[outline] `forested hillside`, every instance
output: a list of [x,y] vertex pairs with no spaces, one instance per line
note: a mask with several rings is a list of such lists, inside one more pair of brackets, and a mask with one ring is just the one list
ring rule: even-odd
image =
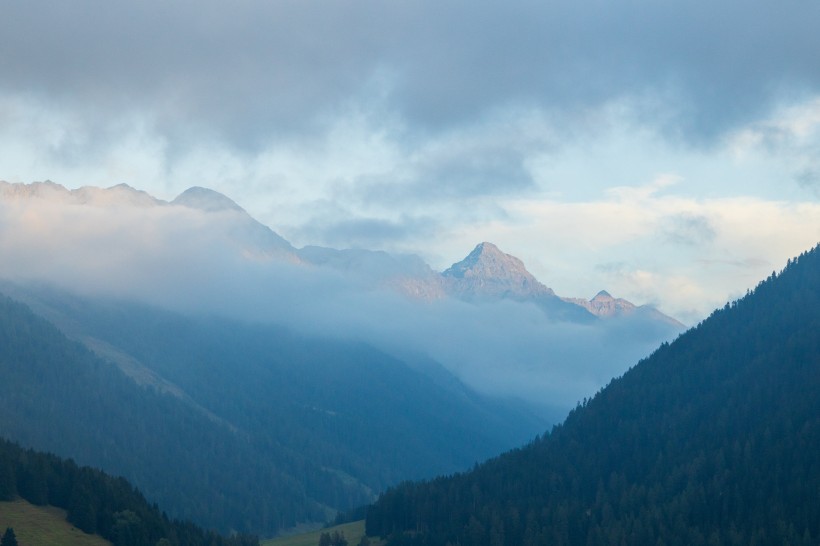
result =
[[670,344],[666,344],[573,411],[562,426],[527,446],[494,459],[468,473],[421,483],[409,483],[386,492],[367,514],[367,535],[390,536],[390,544],[526,545],[699,544],[816,544],[820,538],[820,303],[820,247],[815,247],[763,282],[752,293],[720,310]]
[[171,521],[154,505],[150,505],[138,490],[122,478],[115,478],[89,467],[81,467],[70,460],[65,460],[52,455],[24,449],[13,443],[0,439],[0,502],[20,497],[36,505],[50,505],[65,509],[68,521],[86,533],[96,533],[109,540],[116,546],[258,546],[258,540],[254,537],[238,535],[228,538],[204,530],[188,522]]
[[[26,307],[3,298],[0,303],[0,371],[5,393],[0,399],[3,435],[29,446],[58,453],[130,478],[173,513],[216,528],[229,529],[231,512],[247,509],[247,519],[254,521],[263,516],[285,524],[303,519],[325,517],[321,507],[306,496],[300,486],[282,472],[245,438],[223,425],[217,426],[212,420],[174,398],[136,385],[113,366],[102,361],[80,345],[68,340],[50,324],[32,315]],[[256,502],[238,505],[240,492]],[[281,503],[277,498],[288,498],[290,503]],[[203,476],[201,480],[189,479],[195,475]]]
[[[166,382],[139,386],[112,363],[104,361],[17,302],[0,298],[0,377],[6,393],[0,400],[1,433],[25,445],[54,452],[126,477],[170,513],[225,532],[236,530],[268,535],[302,522],[327,520],[337,508],[342,510],[371,501],[379,490],[402,479],[455,471],[534,436],[539,419],[474,394],[450,377],[436,381],[363,344],[337,342],[296,336],[278,328],[212,319],[195,319],[123,302],[100,304],[53,292],[48,303],[74,325],[130,358],[145,373]],[[175,392],[161,390],[162,385],[173,385]]]

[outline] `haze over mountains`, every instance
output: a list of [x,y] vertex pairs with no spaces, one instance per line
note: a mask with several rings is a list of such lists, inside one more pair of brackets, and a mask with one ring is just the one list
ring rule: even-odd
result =
[[[129,302],[78,297],[43,287],[24,289],[9,285],[2,288],[31,307],[0,297],[0,380],[8,393],[0,399],[3,435],[26,446],[48,451],[124,476],[175,517],[183,517],[224,532],[245,531],[269,536],[297,524],[324,522],[338,510],[347,510],[372,500],[377,492],[398,481],[459,470],[529,439],[547,424],[522,404],[480,396],[431,361],[400,361],[366,344],[298,334],[280,327],[213,318],[195,318]],[[67,339],[57,327],[86,346]]]
[[191,188],[169,203],[124,185],[70,190],[51,182],[27,184],[0,183],[3,230],[0,234],[0,278],[20,283],[41,282],[87,296],[122,298],[181,312],[283,324],[302,332],[365,341],[395,355],[422,354],[439,362],[468,384],[486,393],[522,397],[536,403],[567,408],[682,329],[680,324],[653,313],[616,313],[613,320],[601,320],[580,306],[564,301],[528,273],[522,263],[487,243],[480,244],[467,258],[441,274],[433,270],[418,257],[365,250],[339,250],[316,247],[295,248],[268,227],[260,224],[229,198],[205,188]]

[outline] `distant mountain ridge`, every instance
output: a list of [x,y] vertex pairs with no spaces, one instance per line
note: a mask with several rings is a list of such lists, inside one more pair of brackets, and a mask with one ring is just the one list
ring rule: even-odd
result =
[[92,186],[85,186],[74,190],[70,190],[59,184],[50,181],[36,182],[30,184],[10,183],[0,180],[0,196],[4,199],[18,200],[34,198],[81,205],[88,204],[99,206],[124,205],[135,206],[153,206],[165,204],[165,202],[151,196],[146,192],[134,188],[126,184],[120,184],[107,188],[100,188]]
[[[293,264],[334,269],[377,287],[386,288],[412,298],[434,300],[450,297],[472,302],[484,302],[503,299],[534,302],[549,315],[562,320],[585,322],[599,318],[615,318],[640,313],[651,319],[682,329],[681,323],[648,306],[637,306],[622,299],[607,300],[597,297],[589,301],[577,298],[561,298],[531,274],[520,259],[503,252],[491,242],[481,242],[462,260],[439,274],[416,256],[394,256],[384,252],[361,249],[339,250],[315,246],[297,249],[273,230],[254,219],[240,206],[224,194],[194,185],[169,202],[154,198],[145,192],[123,184],[104,189],[88,186],[70,190],[50,181],[27,184],[0,182],[0,198],[7,200],[40,199],[78,205],[89,205],[101,207],[123,206],[152,207],[182,207],[207,213],[230,215],[233,220],[226,224],[227,234],[246,259],[274,259]],[[590,315],[583,313],[563,302],[580,307]]]
[[582,307],[594,315],[604,319],[637,314],[647,314],[652,318],[660,322],[665,322],[673,326],[682,328],[685,326],[675,319],[664,314],[649,305],[637,306],[626,300],[621,298],[615,298],[606,291],[602,290],[591,299],[587,300],[579,298],[561,298],[565,301]]

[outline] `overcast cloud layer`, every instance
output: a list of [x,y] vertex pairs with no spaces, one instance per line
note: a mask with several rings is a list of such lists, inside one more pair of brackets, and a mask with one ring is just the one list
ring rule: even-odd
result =
[[192,184],[224,192],[293,243],[375,248],[419,253],[435,267],[444,268],[484,239],[525,260],[538,278],[561,294],[590,297],[602,287],[638,303],[651,303],[691,324],[820,240],[820,58],[820,3],[804,0],[781,2],[402,2],[285,1],[104,3],[81,0],[74,2],[3,2],[0,20],[0,179],[19,182],[50,179],[70,187],[126,183],[168,200]]

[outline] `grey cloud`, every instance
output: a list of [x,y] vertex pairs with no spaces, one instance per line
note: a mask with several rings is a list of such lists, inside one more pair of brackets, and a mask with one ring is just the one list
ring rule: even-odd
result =
[[629,266],[627,262],[621,261],[615,262],[610,262],[598,264],[595,266],[595,270],[602,273],[618,275],[622,275],[628,270]]
[[402,165],[404,172],[363,179],[358,191],[361,201],[368,203],[397,203],[462,202],[467,199],[519,194],[533,188],[535,184],[524,164],[526,151],[531,151],[530,145],[517,150],[505,142],[462,147],[455,145],[447,150],[424,155],[417,160]]
[[795,180],[800,187],[812,192],[817,196],[820,197],[820,170],[810,169],[812,168],[806,168],[797,173],[794,177]]
[[293,233],[300,239],[312,241],[329,246],[349,246],[363,248],[382,248],[389,247],[394,243],[403,241],[409,238],[432,236],[439,224],[431,218],[403,216],[397,220],[364,217],[339,219],[335,218],[326,219],[318,218],[307,222]]
[[100,3],[84,0],[69,3],[37,2],[6,2],[0,26],[0,55],[4,61],[1,87],[5,92],[31,94],[104,119],[123,111],[149,111],[160,128],[177,142],[211,133],[245,150],[280,136],[312,131],[353,101],[370,101],[374,78],[382,82],[381,101],[408,121],[410,129],[426,134],[471,121],[511,104],[528,104],[554,112],[572,125],[590,110],[615,99],[634,99],[639,117],[688,142],[707,143],[733,127],[765,112],[774,100],[794,89],[812,92],[820,88],[816,57],[820,44],[815,22],[820,19],[820,3],[795,0],[780,3],[727,1],[677,4],[637,1],[625,3],[531,2],[341,2],[180,2]]
[[701,215],[687,214],[679,214],[666,219],[661,229],[663,238],[671,243],[690,246],[701,246],[714,240],[716,236],[716,231],[714,227],[707,217]]
[[773,265],[769,261],[759,258],[749,257],[751,258],[739,259],[702,259],[698,260],[698,263],[704,266],[710,267],[715,266],[730,266],[728,267],[750,270],[758,270],[762,267],[770,267]]

